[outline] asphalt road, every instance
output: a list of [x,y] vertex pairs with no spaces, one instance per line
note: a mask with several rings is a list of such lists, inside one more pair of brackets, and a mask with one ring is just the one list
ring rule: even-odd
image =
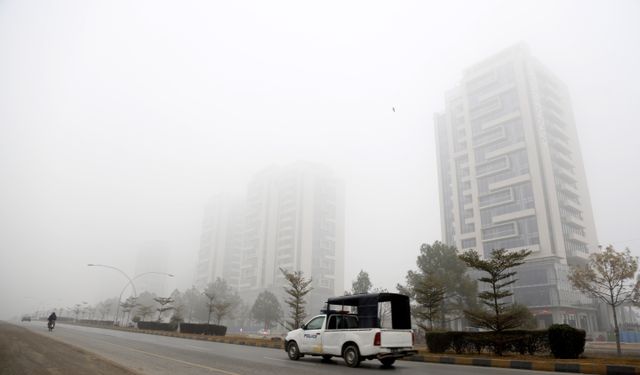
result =
[[348,368],[340,357],[327,362],[317,357],[305,357],[297,361],[289,360],[284,350],[210,342],[86,327],[58,324],[53,332],[49,333],[41,321],[21,324],[31,330],[63,342],[97,354],[141,374],[158,375],[194,375],[207,374],[242,375],[257,374],[276,375],[287,374],[324,375],[332,373],[343,374],[353,374],[376,373],[445,375],[450,374],[504,375],[509,374],[549,374],[545,372],[424,363],[404,361],[399,361],[390,369],[381,368],[379,361],[364,361],[360,368]]

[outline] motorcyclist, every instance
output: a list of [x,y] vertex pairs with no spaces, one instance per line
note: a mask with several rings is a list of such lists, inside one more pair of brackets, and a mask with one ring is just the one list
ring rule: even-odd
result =
[[49,315],[48,320],[48,326],[51,331],[55,326],[55,321],[57,320],[57,316],[56,316],[55,312],[53,312]]

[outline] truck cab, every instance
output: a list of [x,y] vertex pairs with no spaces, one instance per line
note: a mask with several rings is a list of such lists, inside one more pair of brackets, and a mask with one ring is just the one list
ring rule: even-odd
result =
[[377,359],[385,366],[391,366],[396,359],[415,354],[413,347],[413,333],[411,329],[409,298],[403,295],[391,293],[377,293],[337,297],[328,299],[325,310],[319,315],[313,317],[300,328],[288,333],[285,340],[285,347],[290,359],[295,360],[306,355],[319,356],[328,359],[334,356],[343,358],[346,364],[351,367],[357,367],[362,360]]

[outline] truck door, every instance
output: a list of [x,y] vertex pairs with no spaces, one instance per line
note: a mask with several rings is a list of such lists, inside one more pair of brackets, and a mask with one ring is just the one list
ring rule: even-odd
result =
[[303,335],[302,346],[300,349],[302,353],[322,353],[323,349],[322,344],[322,334],[324,330],[325,316],[318,316],[314,318],[305,325]]

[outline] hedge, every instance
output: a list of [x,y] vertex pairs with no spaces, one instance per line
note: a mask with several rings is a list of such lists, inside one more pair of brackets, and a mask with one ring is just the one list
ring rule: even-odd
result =
[[522,354],[528,354],[549,353],[549,336],[547,330],[509,330],[511,331],[493,332],[427,332],[426,337],[427,346],[432,353],[442,353],[451,350],[458,354],[467,353],[471,353],[492,352],[498,355],[508,352]]
[[139,321],[137,325],[139,329],[148,330],[174,331],[178,330],[177,329],[177,325],[168,323],[152,322]]
[[182,333],[203,334],[207,335],[224,336],[226,335],[227,328],[226,326],[216,325],[199,324],[185,323],[180,323],[180,332]]
[[584,330],[576,329],[566,324],[552,324],[548,330],[550,349],[555,358],[577,358],[584,352],[586,332]]

